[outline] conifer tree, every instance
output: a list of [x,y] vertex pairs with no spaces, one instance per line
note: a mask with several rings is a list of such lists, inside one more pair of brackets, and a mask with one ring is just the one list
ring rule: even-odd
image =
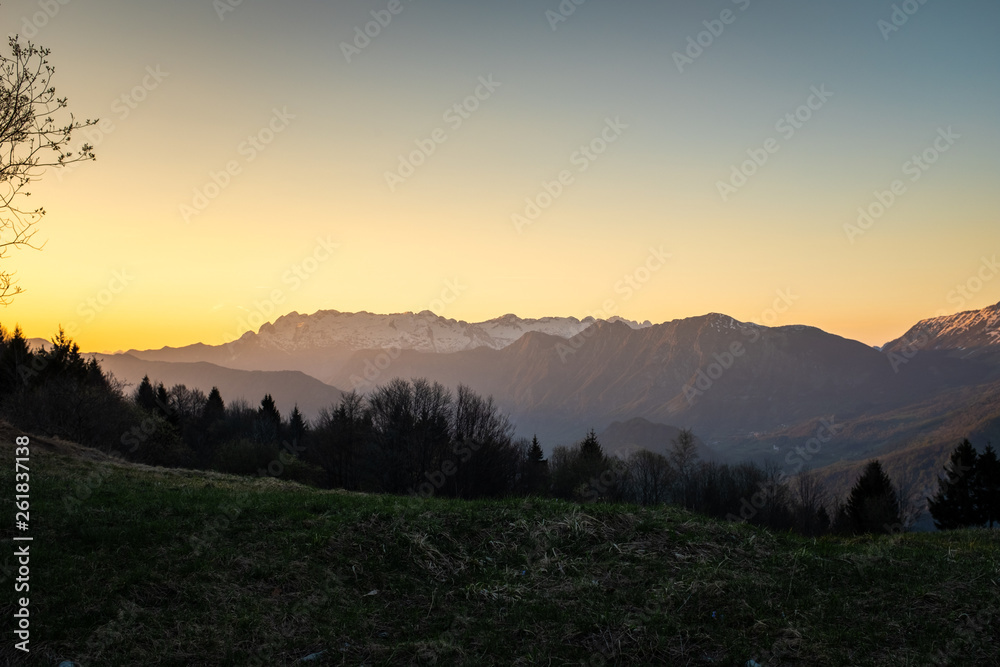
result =
[[155,404],[157,412],[170,423],[175,425],[179,422],[177,412],[172,408],[169,394],[163,383],[159,382],[155,389]]
[[218,388],[213,386],[207,398],[204,406],[202,410],[202,423],[207,426],[225,417],[225,406]]
[[37,373],[33,368],[35,358],[29,344],[20,327],[16,326],[12,335],[5,337],[2,353],[0,353],[0,393],[12,393],[26,388]]
[[967,438],[952,453],[945,467],[945,478],[939,478],[939,487],[937,492],[928,502],[928,508],[937,528],[941,530],[956,529],[980,524],[984,522],[977,507],[976,488],[977,484],[976,473],[978,455]]
[[289,431],[289,438],[293,444],[301,444],[308,428],[296,404],[289,418],[288,433]]
[[271,395],[266,393],[261,402],[251,426],[254,440],[260,443],[277,443],[280,439],[282,422],[280,414]]
[[880,462],[876,459],[869,462],[850,493],[845,508],[849,531],[856,534],[867,533],[889,533],[902,522],[897,490],[883,469]]
[[538,441],[537,436],[533,436],[531,444],[527,451],[521,478],[521,488],[525,494],[544,494],[548,487],[548,462],[544,457],[544,453]]
[[992,529],[995,523],[1000,523],[1000,462],[992,445],[988,444],[984,451],[977,460],[974,468],[975,486],[974,492],[979,524],[986,524]]
[[135,392],[134,399],[137,405],[141,408],[150,412],[154,412],[157,408],[155,391],[147,374],[145,375]]
[[592,428],[579,446],[576,464],[576,482],[578,486],[574,493],[578,498],[587,501],[602,499],[606,499],[613,490],[609,482],[614,482],[607,473],[611,470],[611,462],[605,454],[594,430]]
[[604,454],[603,449],[597,438],[595,431],[591,428],[585,438],[581,443],[580,448],[580,460],[589,463],[600,463],[604,461]]

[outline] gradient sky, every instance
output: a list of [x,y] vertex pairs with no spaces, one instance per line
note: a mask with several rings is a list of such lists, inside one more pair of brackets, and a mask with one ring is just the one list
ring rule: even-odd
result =
[[[766,324],[804,323],[876,345],[898,336],[919,319],[1000,302],[999,269],[982,263],[1000,254],[1000,3],[968,0],[897,3],[917,10],[892,32],[893,2],[633,1],[588,0],[557,24],[560,2],[403,0],[387,25],[348,61],[342,46],[394,2],[238,1],[6,0],[0,4],[3,26],[52,49],[56,88],[78,117],[103,118],[105,131],[92,130],[98,161],[47,173],[32,187],[32,203],[49,211],[38,227],[44,251],[14,250],[3,263],[26,291],[0,313],[4,326],[20,323],[29,336],[50,337],[61,323],[89,351],[227,342],[252,326],[291,311],[433,311],[475,322],[511,312],[524,316],[614,314],[655,323],[715,311]],[[724,202],[717,185],[770,139],[776,151]],[[898,179],[903,189],[880,218],[852,239],[845,229]],[[389,188],[386,175],[435,134],[444,139],[409,177]],[[547,209],[519,230],[513,220],[563,172],[566,183]],[[809,100],[813,87],[833,93],[792,130],[776,124]],[[603,134],[616,140],[592,160],[577,152]],[[706,47],[680,70],[676,60],[699,35]],[[463,119],[448,110],[478,91],[483,98]],[[927,150],[938,160],[924,170],[906,163]],[[651,251],[671,254],[659,270]],[[196,190],[213,198],[197,210]],[[479,78],[501,84],[489,94]]]

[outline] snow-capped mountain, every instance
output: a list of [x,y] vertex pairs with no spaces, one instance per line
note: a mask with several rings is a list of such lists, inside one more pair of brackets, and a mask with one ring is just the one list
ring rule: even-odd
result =
[[[425,352],[446,353],[480,348],[503,349],[529,332],[539,332],[568,339],[578,334],[595,322],[594,318],[552,317],[525,319],[510,314],[483,322],[473,323],[441,317],[427,310],[417,313],[410,312],[384,315],[366,312],[346,313],[333,310],[323,310],[310,315],[293,312],[261,327],[257,333],[248,332],[239,339],[240,344],[290,352],[334,348],[346,348],[354,350],[381,349],[401,349]],[[612,317],[635,329],[651,326],[650,322],[639,323]]]
[[1000,303],[980,310],[967,311],[951,315],[922,320],[915,325],[900,338],[886,344],[883,349],[888,353],[899,353],[915,350],[942,350],[963,351],[964,356],[1000,349]]

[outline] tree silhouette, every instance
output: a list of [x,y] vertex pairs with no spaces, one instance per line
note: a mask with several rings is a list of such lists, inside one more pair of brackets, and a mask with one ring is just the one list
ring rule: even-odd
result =
[[257,416],[255,424],[255,431],[256,439],[260,442],[275,442],[279,439],[282,421],[280,414],[272,397],[270,394],[266,394],[262,400],[257,412]]
[[974,468],[975,485],[974,492],[979,524],[987,523],[990,528],[994,528],[994,523],[1000,523],[1000,462],[992,445],[988,445],[979,457]]
[[588,432],[585,438],[580,445],[580,460],[589,464],[599,464],[603,462],[605,457],[602,446],[598,440],[595,432],[592,428]]
[[548,462],[544,457],[544,453],[538,441],[537,436],[533,436],[531,443],[527,451],[523,465],[520,483],[522,492],[529,495],[540,495],[545,494],[548,488]]
[[289,438],[292,443],[301,443],[304,439],[308,427],[303,417],[296,404],[289,418],[288,431]]
[[152,412],[156,410],[156,394],[147,374],[145,375],[134,394],[134,399],[137,405],[147,411]]
[[7,394],[25,390],[31,377],[37,373],[33,369],[34,357],[27,340],[19,326],[16,326],[12,335],[8,336],[4,335],[3,348],[0,354],[0,393]]
[[225,417],[225,405],[218,388],[213,386],[202,409],[202,422],[204,426],[208,426]]
[[897,490],[877,459],[869,462],[851,491],[844,509],[847,525],[842,527],[848,532],[857,534],[866,533],[891,533],[902,522]]
[[976,505],[976,485],[977,453],[966,438],[952,453],[945,467],[945,479],[939,478],[939,487],[937,492],[928,502],[928,507],[937,528],[941,530],[962,528],[983,523]]
[[691,509],[694,503],[695,489],[695,475],[700,457],[697,451],[697,445],[693,433],[690,429],[682,429],[672,441],[667,458],[674,473],[676,490],[675,494],[675,501],[686,508]]
[[575,495],[584,500],[593,500],[604,499],[618,490],[612,488],[615,476],[606,474],[611,470],[611,462],[605,454],[594,430],[590,429],[585,438],[579,445],[579,452],[576,464],[577,470],[577,482],[584,487],[575,489]]
[[[75,153],[67,148],[74,131],[95,124],[96,120],[77,121],[71,113],[68,120],[58,123],[53,117],[67,106],[67,98],[58,98],[51,82],[55,69],[48,62],[49,50],[29,43],[22,44],[16,35],[9,38],[10,57],[0,55],[0,260],[10,248],[25,247],[40,248],[32,243],[36,224],[45,213],[44,208],[26,209],[16,201],[19,195],[31,195],[24,189],[48,167],[61,167],[74,162],[94,159],[93,147],[85,143]],[[12,272],[0,270],[0,304],[5,305],[23,289],[14,283]]]

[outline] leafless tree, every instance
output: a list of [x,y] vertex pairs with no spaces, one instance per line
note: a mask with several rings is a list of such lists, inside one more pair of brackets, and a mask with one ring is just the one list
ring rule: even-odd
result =
[[912,471],[896,477],[893,482],[897,492],[897,500],[899,505],[902,530],[909,530],[920,518],[926,508],[926,492],[920,481],[917,472]]
[[829,502],[829,495],[817,475],[812,471],[804,471],[794,478],[793,483],[797,529],[804,535],[814,535],[829,527],[822,524],[821,516],[828,516],[827,506]]
[[694,436],[691,430],[683,429],[672,441],[667,457],[674,475],[675,483],[674,501],[689,509],[693,506],[695,493],[696,477],[700,458]]
[[[75,152],[68,147],[74,131],[95,124],[96,120],[77,121],[70,112],[68,119],[57,121],[55,116],[67,107],[67,98],[57,96],[51,80],[56,70],[48,62],[50,51],[29,42],[22,44],[16,35],[9,38],[10,57],[0,54],[0,259],[4,259],[9,248],[26,247],[40,249],[32,241],[36,231],[35,226],[45,213],[43,207],[31,208],[19,202],[19,197],[29,197],[26,187],[49,167],[61,167],[75,162],[94,159],[93,147],[85,143]],[[7,305],[15,295],[23,291],[14,281],[12,272],[0,269],[0,304]]]

